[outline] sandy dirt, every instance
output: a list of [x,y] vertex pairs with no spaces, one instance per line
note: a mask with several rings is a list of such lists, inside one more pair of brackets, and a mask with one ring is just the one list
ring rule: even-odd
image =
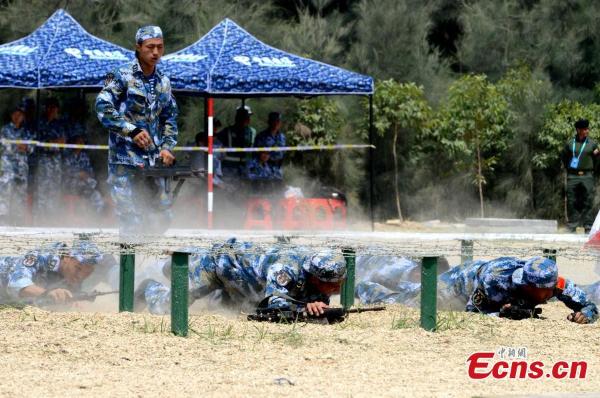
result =
[[[50,312],[30,307],[19,309],[4,306],[0,311],[1,332],[0,337],[0,396],[144,397],[161,395],[182,397],[211,396],[288,396],[297,397],[320,396],[345,397],[389,396],[432,397],[506,396],[511,394],[600,392],[600,324],[578,326],[563,320],[569,312],[560,302],[544,306],[545,320],[512,321],[464,313],[439,313],[440,331],[433,333],[417,328],[418,312],[399,305],[389,307],[385,312],[353,314],[345,323],[334,325],[299,324],[291,325],[255,323],[233,314],[198,313],[190,317],[190,336],[186,338],[175,337],[170,332],[169,318],[145,314],[74,312]],[[528,361],[542,361],[547,365],[560,360],[588,361],[587,378],[579,380],[558,380],[546,377],[536,380],[469,380],[466,361],[470,354],[479,351],[495,352],[501,347],[527,348]]]

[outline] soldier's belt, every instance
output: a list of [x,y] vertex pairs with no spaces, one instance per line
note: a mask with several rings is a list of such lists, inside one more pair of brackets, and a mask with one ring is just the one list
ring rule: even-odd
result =
[[[359,144],[338,144],[334,145],[311,145],[297,146],[275,147],[238,148],[213,148],[213,153],[241,153],[264,152],[280,152],[301,151],[324,150],[353,149],[375,148],[375,145]],[[3,139],[0,141],[3,145],[18,144],[32,145],[37,147],[46,148],[75,149],[108,150],[110,146],[106,145],[72,144],[64,144],[44,142],[33,140],[15,140]],[[196,146],[182,146],[173,148],[173,151],[196,152],[208,152],[208,147]]]

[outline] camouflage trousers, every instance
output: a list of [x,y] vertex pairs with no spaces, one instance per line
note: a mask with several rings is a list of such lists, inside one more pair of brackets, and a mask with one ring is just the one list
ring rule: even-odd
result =
[[135,167],[121,164],[109,164],[108,183],[111,188],[111,196],[116,206],[116,213],[119,224],[119,233],[122,240],[126,242],[142,241],[144,235],[155,235],[163,233],[169,226],[172,219],[172,195],[166,193],[164,180],[156,178],[146,178],[138,174]]
[[41,153],[38,158],[35,176],[34,209],[36,220],[43,222],[58,218],[60,209],[62,190],[62,155],[56,151],[51,153]]
[[[190,305],[197,299],[208,297],[212,305],[231,305],[246,310],[254,309],[256,304],[264,298],[265,292],[264,287],[250,269],[236,261],[234,256],[226,254],[219,254],[216,259],[206,250],[190,257],[189,274],[189,301]],[[171,296],[171,288],[155,280],[148,280],[143,287],[143,296],[149,311],[154,314],[166,314],[170,312]],[[165,270],[164,274],[170,274],[170,270]]]
[[1,168],[0,181],[0,217],[4,223],[15,224],[22,224],[25,216],[28,182],[28,161],[27,156],[20,156],[2,156],[0,159]]

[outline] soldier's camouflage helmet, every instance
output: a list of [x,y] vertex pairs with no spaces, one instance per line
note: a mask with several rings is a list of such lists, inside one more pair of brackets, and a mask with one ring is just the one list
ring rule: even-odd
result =
[[517,285],[527,285],[542,288],[551,288],[555,287],[558,279],[558,269],[556,263],[548,258],[536,257],[527,261],[523,267],[515,271],[512,276],[513,282]]
[[347,270],[345,260],[341,253],[336,254],[330,250],[324,250],[310,257],[309,261],[305,261],[302,266],[305,271],[316,277],[321,281],[326,282],[338,282],[345,279]]
[[139,28],[136,34],[136,43],[139,44],[146,40],[159,38],[163,39],[163,34],[161,28],[157,26],[145,26],[140,28]]
[[89,241],[82,240],[74,242],[72,247],[69,251],[68,256],[73,257],[82,264],[89,265],[96,265],[102,260],[103,256],[98,247],[93,243]]

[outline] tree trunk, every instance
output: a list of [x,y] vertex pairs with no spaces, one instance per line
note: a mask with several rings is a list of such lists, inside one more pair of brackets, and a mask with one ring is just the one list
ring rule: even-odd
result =
[[394,133],[392,150],[394,165],[394,184],[396,200],[396,204],[399,222],[403,222],[403,218],[401,208],[400,200],[399,183],[397,151],[396,144],[397,146],[398,133],[398,129],[395,125],[394,129]]
[[483,184],[482,165],[480,145],[479,141],[477,141],[477,157],[478,173],[477,177],[479,192],[481,218],[485,218],[484,212],[483,191]]

